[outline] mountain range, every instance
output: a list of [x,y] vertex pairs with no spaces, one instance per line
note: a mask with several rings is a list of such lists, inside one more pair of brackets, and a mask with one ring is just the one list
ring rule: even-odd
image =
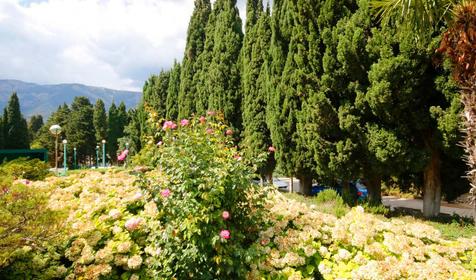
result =
[[19,98],[22,113],[24,117],[28,118],[33,115],[38,114],[42,115],[45,120],[53,112],[57,110],[58,106],[64,103],[70,105],[76,96],[83,96],[88,97],[93,106],[97,99],[103,99],[107,110],[113,101],[117,105],[123,101],[128,109],[134,107],[139,103],[141,96],[140,92],[116,90],[106,88],[83,85],[84,84],[65,84],[43,85],[16,80],[5,80],[0,79],[0,113],[4,113],[2,109],[7,105],[10,96],[12,92],[16,92]]

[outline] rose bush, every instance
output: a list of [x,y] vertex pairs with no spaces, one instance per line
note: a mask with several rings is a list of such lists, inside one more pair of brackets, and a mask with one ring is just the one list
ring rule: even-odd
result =
[[203,117],[181,121],[180,127],[167,120],[161,125],[159,120],[152,120],[153,135],[143,153],[149,155],[148,165],[155,170],[141,177],[138,182],[145,193],[149,194],[160,209],[158,219],[164,230],[150,233],[148,239],[156,244],[162,252],[153,260],[157,278],[198,279],[212,279],[228,277],[235,279],[245,277],[247,270],[247,263],[253,259],[253,254],[248,248],[256,239],[262,220],[261,214],[262,202],[261,189],[251,183],[253,170],[241,160],[238,150],[234,147],[233,132],[223,124],[220,114],[210,112],[207,117]]

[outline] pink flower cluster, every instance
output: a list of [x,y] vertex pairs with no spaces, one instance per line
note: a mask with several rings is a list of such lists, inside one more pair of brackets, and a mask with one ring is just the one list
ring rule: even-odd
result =
[[129,152],[129,150],[127,149],[123,151],[118,157],[118,161],[124,161],[126,158]]
[[231,238],[231,234],[229,230],[222,230],[219,235],[221,235],[219,236],[223,239],[226,239],[227,240]]
[[230,213],[227,211],[223,211],[222,213],[222,217],[224,220],[228,220],[230,217]]
[[227,129],[229,130],[226,130],[226,135],[229,136],[233,135],[233,131],[231,129]]
[[172,121],[165,121],[163,125],[163,130],[173,129],[177,128],[177,125]]
[[166,188],[168,189],[161,190],[161,191],[160,193],[163,198],[166,198],[170,196],[171,194],[171,193],[170,189]]
[[272,146],[271,145],[268,149],[268,150],[270,153],[274,153],[276,150],[276,148]]
[[206,122],[206,118],[203,116],[202,115],[199,119],[200,123],[203,124]]
[[142,218],[138,217],[133,217],[126,221],[125,226],[125,228],[129,231],[134,231],[140,228],[142,224],[144,221]]
[[182,127],[187,126],[189,124],[189,120],[187,119],[182,119],[180,123]]

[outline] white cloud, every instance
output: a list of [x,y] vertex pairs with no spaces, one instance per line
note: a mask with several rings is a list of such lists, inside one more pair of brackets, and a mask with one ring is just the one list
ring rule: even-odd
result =
[[193,0],[59,0],[39,1],[1,0],[0,5],[0,78],[12,78],[41,83],[58,83],[75,82],[121,89],[139,89],[149,74],[157,72],[162,68],[169,68],[174,59],[181,59],[185,43],[185,39],[188,22],[193,10]]
[[[194,7],[194,0],[0,0],[0,79],[8,78],[40,83],[77,83],[121,89],[139,90],[149,75],[170,67],[175,59],[182,60],[188,24]],[[237,0],[243,20],[245,15],[245,0]]]

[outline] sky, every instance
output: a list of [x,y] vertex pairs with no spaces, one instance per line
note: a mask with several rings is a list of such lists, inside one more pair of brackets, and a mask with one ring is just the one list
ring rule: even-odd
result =
[[[194,7],[194,0],[0,0],[0,79],[15,79],[42,84],[75,83],[126,90],[141,90],[144,82],[151,74],[159,73],[161,69],[169,69],[175,58],[181,62],[185,45],[188,23]],[[245,10],[245,0],[238,0],[238,5],[243,21]]]

